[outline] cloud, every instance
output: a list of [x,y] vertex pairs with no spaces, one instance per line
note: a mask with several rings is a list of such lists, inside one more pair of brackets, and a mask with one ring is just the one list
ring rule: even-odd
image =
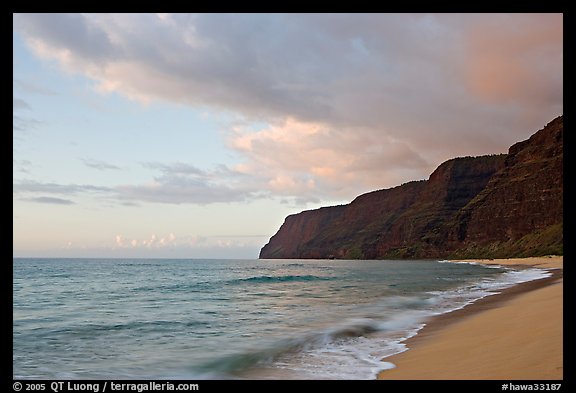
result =
[[370,129],[358,128],[350,129],[334,128],[318,123],[305,123],[289,118],[285,121],[256,132],[246,131],[238,126],[229,137],[230,147],[242,153],[247,160],[236,166],[236,170],[247,175],[258,173],[259,177],[254,180],[260,189],[269,191],[272,195],[285,196],[296,196],[312,201],[325,191],[333,197],[345,198],[356,194],[361,190],[369,190],[376,184],[396,184],[407,176],[416,176],[429,166],[426,160],[406,144],[384,135],[375,135]]
[[115,165],[108,163],[104,161],[86,158],[81,159],[85,166],[95,169],[104,171],[105,170],[120,170],[121,168]]
[[[504,15],[488,20],[481,24],[476,23],[471,26],[467,40],[466,75],[469,88],[478,96],[486,100],[501,103],[511,100],[522,100],[528,103],[535,99],[545,104],[548,99],[558,100],[562,92],[562,63],[557,63],[562,57],[563,28],[558,15],[528,15],[518,18],[508,15]],[[542,76],[553,71],[561,71],[553,75]]]
[[[99,92],[115,92],[144,103],[158,100],[233,112],[245,120],[265,122],[269,126],[259,130],[244,129],[229,132],[229,146],[240,155],[238,165],[218,174],[218,169],[201,173],[186,172],[187,168],[172,167],[146,185],[124,185],[117,189],[123,197],[149,201],[204,203],[236,201],[268,195],[287,195],[298,198],[352,197],[362,190],[393,186],[404,181],[426,177],[441,161],[456,156],[503,152],[515,141],[522,140],[563,111],[563,14],[198,14],[15,14],[14,27],[39,57],[55,60],[67,71],[81,74],[93,79]],[[244,174],[245,185],[239,181],[238,174]]]
[[88,192],[106,192],[110,191],[110,188],[91,185],[69,184],[45,183],[34,181],[21,181],[13,184],[13,193],[17,194],[30,193],[44,193],[64,195],[73,195]]
[[18,160],[14,158],[13,159],[13,170],[16,171],[23,173],[30,173],[30,169],[32,166],[32,162],[28,160]]
[[[242,201],[255,196],[259,191],[250,178],[240,173],[235,172],[223,166],[219,167],[215,170],[184,174],[182,172],[182,163],[174,164],[153,164],[152,166],[161,168],[162,173],[147,184],[130,184],[107,187],[85,184],[64,184],[26,180],[13,183],[13,191],[14,195],[48,194],[61,195],[104,196],[106,201],[113,201],[125,206],[138,206],[137,202],[145,202],[175,204],[182,204],[186,203],[203,205],[222,202],[224,203]],[[172,167],[176,168],[175,174],[169,171]],[[242,183],[242,179],[246,179],[246,183]]]
[[24,132],[24,133],[36,128],[44,123],[33,118],[28,117],[24,117],[16,115],[13,115],[13,131]]
[[193,165],[185,163],[179,162],[168,164],[157,162],[147,162],[142,165],[147,168],[160,171],[165,174],[182,175],[189,175],[204,178],[208,177],[207,172],[200,169]]
[[32,109],[30,105],[24,100],[13,96],[13,131],[19,132],[19,136],[43,124],[43,123],[28,115],[23,116],[19,114],[16,114],[16,112],[27,111],[31,111]]
[[27,102],[21,99],[14,97],[13,98],[13,110],[20,110],[24,109],[28,110],[31,109]]
[[132,238],[126,235],[118,234],[113,237],[112,242],[109,247],[115,250],[145,250],[149,251],[160,250],[179,251],[188,250],[201,250],[204,252],[208,250],[212,252],[219,250],[240,250],[244,249],[251,250],[257,250],[268,236],[267,235],[259,236],[231,236],[221,235],[208,237],[197,235],[177,235],[173,232],[160,236],[152,234],[144,238]]
[[114,237],[114,248],[158,248],[177,247],[186,246],[193,244],[188,240],[195,238],[195,237],[180,239],[173,233],[169,233],[168,235],[159,237],[155,234],[150,235],[147,239],[131,239],[119,234]]
[[107,33],[90,23],[80,14],[69,14],[43,13],[41,14],[29,13],[23,18],[16,18],[15,22],[19,24],[19,28],[31,37],[37,37],[40,46],[41,42],[50,47],[61,47],[58,56],[67,56],[72,57],[76,55],[93,59],[109,57],[114,52]]
[[188,203],[204,205],[214,203],[223,203],[244,201],[250,198],[257,197],[258,193],[262,191],[254,182],[253,177],[221,165],[209,170],[203,170],[187,163],[177,162],[165,164],[156,162],[148,162],[143,164],[144,167],[160,172],[160,175],[156,176],[148,184],[126,184],[115,187],[118,199],[123,199],[160,203],[179,204]]
[[43,95],[48,96],[53,96],[58,94],[54,91],[38,84],[27,81],[20,80],[15,78],[13,81],[14,86],[22,91],[27,93]]
[[63,205],[72,205],[76,203],[72,201],[71,200],[53,197],[33,197],[31,198],[26,198],[22,199],[22,200],[30,202],[40,203],[44,204]]

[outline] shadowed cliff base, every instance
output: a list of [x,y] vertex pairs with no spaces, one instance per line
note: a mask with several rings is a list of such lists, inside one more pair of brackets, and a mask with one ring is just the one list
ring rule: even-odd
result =
[[347,205],[327,207],[288,216],[279,230],[261,250],[259,258],[298,258],[379,259],[456,258],[498,258],[539,256],[549,254],[563,255],[563,116],[559,116],[529,138],[510,147],[508,154],[455,158],[442,163],[430,176],[428,180],[409,182],[397,187],[363,194]]

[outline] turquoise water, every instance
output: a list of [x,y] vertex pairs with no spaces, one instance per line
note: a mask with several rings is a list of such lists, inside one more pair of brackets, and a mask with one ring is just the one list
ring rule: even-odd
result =
[[431,316],[450,311],[516,283],[544,277],[548,274],[539,269],[515,270],[468,264],[425,261],[253,260],[91,259],[17,259],[13,259],[13,371],[15,378],[86,379],[210,379],[248,378],[313,379],[373,379],[378,371],[391,366],[381,358],[405,350],[402,340],[416,333]]

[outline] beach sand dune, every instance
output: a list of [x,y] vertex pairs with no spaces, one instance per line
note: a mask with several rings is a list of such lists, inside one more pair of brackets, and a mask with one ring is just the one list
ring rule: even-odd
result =
[[383,360],[397,365],[394,369],[382,371],[377,379],[437,379],[450,380],[461,379],[538,380],[559,380],[563,378],[563,282],[562,277],[563,257],[543,257],[537,258],[479,261],[474,262],[505,265],[526,265],[549,269],[554,273],[552,277],[518,285],[499,294],[485,298],[463,309],[432,320],[418,335],[406,342],[410,350]]

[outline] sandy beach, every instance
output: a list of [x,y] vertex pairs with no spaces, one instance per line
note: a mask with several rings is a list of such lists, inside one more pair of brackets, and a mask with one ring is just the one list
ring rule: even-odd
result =
[[517,285],[499,294],[487,297],[462,309],[433,319],[415,336],[405,342],[409,350],[383,360],[392,363],[397,367],[380,372],[378,379],[430,380],[434,379],[449,380],[463,379],[536,380],[563,380],[563,257],[547,257],[474,261],[487,264],[527,266],[549,269],[553,273],[552,277]]

